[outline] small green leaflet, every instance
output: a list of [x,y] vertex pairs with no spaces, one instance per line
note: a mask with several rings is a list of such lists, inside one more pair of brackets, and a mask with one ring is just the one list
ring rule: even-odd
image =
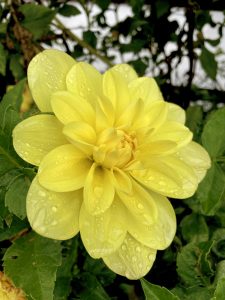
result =
[[15,285],[23,289],[27,296],[28,300],[53,300],[53,293],[57,269],[61,264],[61,247],[60,242],[42,237],[32,232],[15,241],[8,249],[3,257],[4,263],[4,271],[13,281]]
[[145,295],[145,299],[148,300],[179,300],[179,298],[171,292],[164,287],[152,284],[146,280],[145,279],[141,279],[141,284]]
[[217,70],[218,67],[217,62],[215,59],[215,55],[211,52],[204,46],[203,45],[201,54],[199,58],[202,66],[208,76],[213,80],[217,79],[216,78]]

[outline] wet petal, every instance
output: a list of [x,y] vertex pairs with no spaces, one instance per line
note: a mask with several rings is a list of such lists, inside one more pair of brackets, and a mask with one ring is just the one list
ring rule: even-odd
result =
[[167,121],[173,121],[178,122],[182,124],[186,124],[185,123],[186,118],[184,109],[183,109],[179,106],[173,103],[167,103],[169,110],[168,112]]
[[111,207],[103,213],[95,216],[90,214],[83,203],[80,214],[80,222],[79,224],[81,237],[85,247],[90,255],[94,258],[99,258],[105,255],[107,255],[113,252],[120,246],[124,239],[126,234],[125,217],[125,213],[123,207],[119,201],[115,200]]
[[123,78],[126,82],[127,84],[134,80],[138,78],[137,73],[135,71],[130,65],[126,64],[118,64],[116,65],[110,69],[117,72],[118,72]]
[[109,170],[99,166],[95,162],[91,168],[87,176],[84,186],[84,201],[86,208],[90,214],[95,215],[101,213],[103,213],[109,208],[113,201],[115,193],[115,190],[112,183],[112,176]]
[[151,135],[151,141],[155,141],[166,140],[171,141],[177,143],[177,147],[182,147],[188,144],[191,140],[193,135],[191,131],[185,126],[177,122],[165,122],[156,132]]
[[113,68],[112,68],[103,74],[103,92],[106,97],[111,101],[113,105],[115,110],[115,114],[117,117],[121,115],[127,107],[130,102],[130,97],[128,89],[127,83],[123,76]]
[[128,232],[136,239],[141,243],[147,246],[157,250],[162,250],[168,247],[171,243],[175,235],[176,229],[176,218],[174,210],[169,200],[165,197],[155,193],[151,192],[151,196],[154,200],[157,206],[158,216],[154,223],[148,226],[145,225],[139,222],[139,220],[135,218],[135,216],[130,214],[127,218]]
[[129,91],[132,98],[132,101],[138,99],[142,99],[146,104],[150,104],[152,102],[158,101],[162,101],[164,100],[159,88],[156,82],[153,78],[143,77],[134,80],[130,82],[129,87]]
[[200,182],[204,177],[208,169],[210,168],[211,164],[210,158],[208,154],[204,148],[200,145],[195,142],[190,142],[188,145],[178,150],[177,156],[181,159],[185,161],[185,163],[192,167],[196,174],[198,178],[198,182]]
[[132,172],[132,175],[149,189],[157,192],[163,195],[174,198],[179,198],[181,199],[189,197],[193,195],[197,188],[197,184],[198,182],[197,177],[193,169],[187,164],[178,158],[174,155],[173,155],[159,157],[148,161],[148,169],[144,170],[137,170]]
[[84,184],[87,175],[92,163],[84,157],[82,153],[76,149],[73,145],[68,144],[59,147],[53,150],[46,155],[42,161],[39,168],[38,173],[38,178],[41,185],[47,189],[57,192],[65,192],[74,191],[80,189]]
[[118,274],[126,277],[132,280],[139,279],[147,274],[151,268],[155,260],[156,256],[156,250],[150,248],[145,246],[134,239],[131,235],[127,234],[127,235],[123,243],[118,250],[111,254],[107,256],[103,257],[105,264],[113,271]]
[[132,193],[129,194],[125,192],[117,191],[119,197],[129,211],[129,215],[130,214],[134,215],[137,220],[141,223],[146,225],[150,225],[154,223],[157,218],[158,214],[157,206],[156,205],[154,200],[151,196],[146,190],[133,180],[132,181]]
[[96,134],[94,130],[88,123],[82,122],[74,122],[66,125],[63,130],[64,135],[67,136],[70,141],[75,147],[79,149],[83,152],[88,155],[91,155],[93,152],[93,148],[96,141]]
[[31,91],[33,97],[39,109],[43,112],[51,112],[52,110],[50,102],[51,96],[54,92],[61,90],[66,90],[66,76],[68,72],[73,66],[76,63],[74,59],[67,54],[61,51],[53,49],[48,49],[40,53],[33,58],[28,67],[28,79],[29,87]]
[[94,124],[95,117],[94,115],[94,111],[90,104],[85,100],[77,95],[72,94],[67,91],[61,91],[57,92],[52,95],[51,102],[52,108],[56,116],[63,124],[67,124],[71,122],[80,121],[84,121],[89,123],[90,124]]
[[79,230],[79,217],[80,209],[82,201],[82,194],[81,190],[73,192],[63,193],[57,193],[47,190],[40,185],[36,176],[30,187],[27,197],[27,216],[32,228],[38,233],[43,236],[54,239],[61,240],[65,240],[71,238],[77,234]]
[[83,62],[79,62],[70,70],[67,76],[66,80],[67,88],[70,92],[83,98],[93,105],[94,106],[97,97],[102,95],[102,75],[92,66],[87,63]]
[[111,171],[112,175],[112,180],[116,190],[119,191],[121,191],[129,194],[132,193],[132,179],[127,173],[122,170],[118,168],[114,167]]
[[35,165],[39,165],[43,157],[48,153],[55,148],[59,146],[68,143],[62,133],[62,126],[54,116],[50,115],[38,115],[26,119],[18,124],[13,131],[13,144],[16,151],[24,160],[30,163]]

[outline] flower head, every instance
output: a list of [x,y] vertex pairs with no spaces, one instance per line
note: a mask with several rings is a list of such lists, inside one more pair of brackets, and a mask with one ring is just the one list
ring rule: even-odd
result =
[[133,69],[125,64],[116,65],[102,75],[92,66],[83,62],[77,63],[66,54],[57,50],[45,50],[32,60],[28,69],[28,81],[34,100],[42,113],[24,120],[14,128],[13,139],[15,150],[25,160],[39,167],[37,176],[32,183],[27,196],[27,215],[32,228],[41,235],[58,240],[68,239],[80,232],[83,243],[89,254],[94,258],[101,258],[115,272],[134,280],[145,275],[150,269],[155,259],[156,251],[168,247],[172,241],[176,230],[176,220],[174,211],[167,197],[178,198],[190,197],[196,190],[198,184],[205,174],[210,162],[207,152],[199,145],[192,141],[192,133],[184,126],[185,112],[176,105],[165,102],[154,79],[145,77],[139,78]]

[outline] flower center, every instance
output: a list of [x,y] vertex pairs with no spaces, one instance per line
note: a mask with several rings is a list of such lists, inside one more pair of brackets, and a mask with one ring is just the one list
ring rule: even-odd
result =
[[121,168],[125,166],[129,162],[132,160],[137,146],[137,141],[134,133],[129,134],[124,131],[120,129],[112,128],[108,128],[99,134],[96,145],[94,149],[93,155],[93,159],[98,163],[107,168],[117,167]]

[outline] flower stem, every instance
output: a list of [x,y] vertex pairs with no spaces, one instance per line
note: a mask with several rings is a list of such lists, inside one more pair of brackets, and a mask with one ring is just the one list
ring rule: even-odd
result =
[[113,64],[108,58],[104,56],[100,53],[94,48],[86,42],[78,37],[77,35],[72,32],[67,28],[65,27],[63,23],[56,18],[55,17],[56,26],[60,29],[69,37],[74,41],[75,41],[81,46],[84,48],[86,48],[89,52],[97,57],[101,60],[106,64],[109,66],[113,66]]

